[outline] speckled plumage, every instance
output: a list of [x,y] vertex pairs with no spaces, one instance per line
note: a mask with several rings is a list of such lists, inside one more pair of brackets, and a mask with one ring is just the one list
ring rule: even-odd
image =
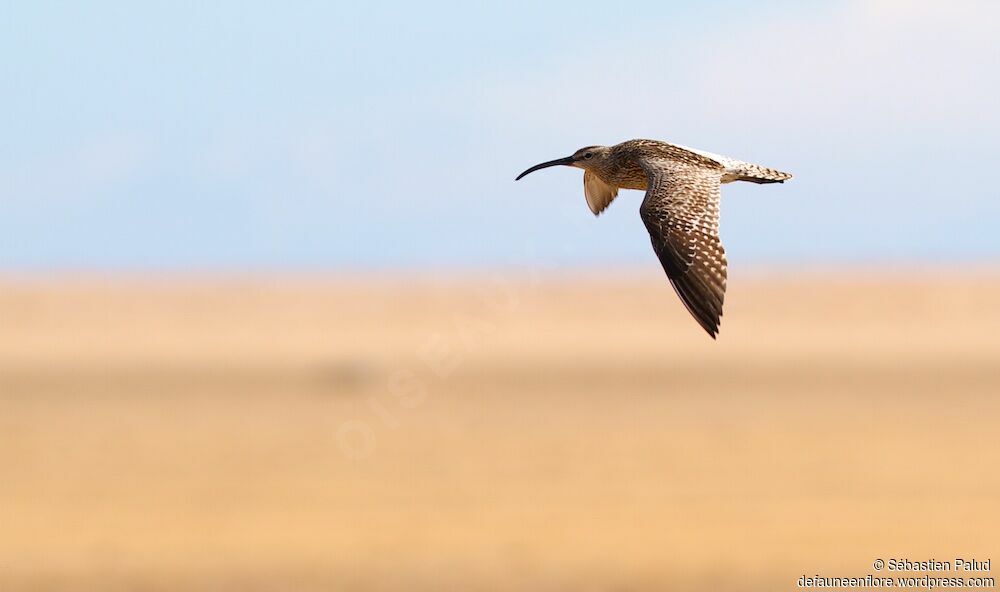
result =
[[727,261],[718,235],[720,184],[739,180],[760,183],[780,183],[791,178],[790,174],[702,151],[659,141],[636,139],[608,147],[594,146],[582,148],[569,157],[536,165],[520,175],[518,179],[537,169],[560,164],[584,169],[584,189],[588,205],[595,215],[600,214],[616,197],[619,189],[646,190],[640,210],[640,215],[650,235],[653,248],[675,290],[690,313],[713,338],[717,335],[723,307],[727,277]]

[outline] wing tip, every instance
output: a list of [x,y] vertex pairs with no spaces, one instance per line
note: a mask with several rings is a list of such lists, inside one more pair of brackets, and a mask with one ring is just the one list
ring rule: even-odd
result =
[[690,279],[685,275],[669,279],[673,288],[689,314],[713,340],[717,339],[723,314],[722,307],[722,296],[714,306],[700,294],[695,291]]
[[699,316],[692,315],[699,324],[713,340],[717,340],[720,329],[721,319],[719,318],[712,319],[697,317]]

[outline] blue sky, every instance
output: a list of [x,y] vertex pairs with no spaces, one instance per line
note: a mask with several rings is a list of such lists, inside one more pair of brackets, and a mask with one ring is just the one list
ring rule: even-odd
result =
[[602,2],[523,3],[277,2],[5,2],[0,13],[0,270],[125,269],[328,269],[655,264],[638,212],[641,193],[624,192],[598,220],[586,209],[579,170],[550,169],[514,183],[513,176],[531,164],[569,154],[580,146],[643,137],[670,140],[793,172],[797,178],[781,186],[727,185],[723,190],[722,233],[732,264],[991,263],[1000,259],[1000,190],[992,178],[1000,160],[1000,40],[1000,4],[993,2],[915,2],[901,1],[640,3],[617,8]]

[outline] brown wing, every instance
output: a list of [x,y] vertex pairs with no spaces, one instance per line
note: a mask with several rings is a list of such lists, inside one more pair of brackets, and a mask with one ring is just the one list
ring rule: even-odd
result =
[[649,157],[640,162],[648,178],[648,188],[640,210],[641,216],[650,234],[652,246],[675,290],[689,311],[706,331],[714,338],[717,334],[723,307],[727,274],[725,253],[718,236],[720,186],[722,171],[665,158]]
[[585,197],[589,207],[594,215],[599,215],[614,200],[618,193],[618,188],[607,184],[595,173],[589,170],[585,170],[584,175],[584,179]]

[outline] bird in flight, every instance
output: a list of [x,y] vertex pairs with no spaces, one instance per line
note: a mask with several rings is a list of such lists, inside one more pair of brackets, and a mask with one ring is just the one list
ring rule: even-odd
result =
[[646,194],[640,208],[640,215],[650,235],[653,249],[676,292],[689,312],[713,339],[718,333],[727,279],[727,260],[718,235],[720,184],[736,181],[746,181],[760,184],[781,183],[791,178],[791,174],[691,148],[654,140],[634,139],[612,146],[588,146],[567,157],[537,164],[520,174],[516,181],[536,170],[559,165],[584,169],[584,194],[591,210],[596,216],[605,210],[621,189],[645,190]]

